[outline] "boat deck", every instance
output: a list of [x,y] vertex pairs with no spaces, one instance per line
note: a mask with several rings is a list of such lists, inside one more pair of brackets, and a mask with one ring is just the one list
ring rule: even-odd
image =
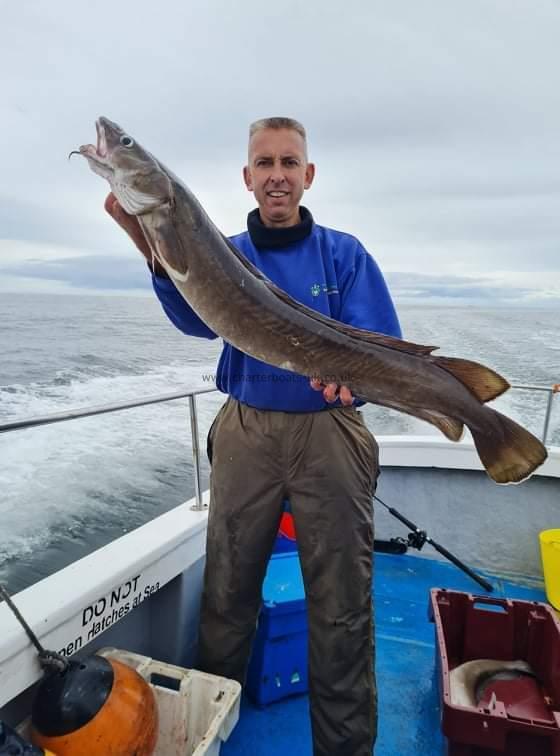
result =
[[[443,753],[444,741],[439,726],[439,702],[435,677],[434,625],[428,620],[429,590],[434,587],[453,589],[484,595],[484,590],[449,563],[409,555],[397,556],[377,554],[374,590],[377,654],[376,669],[379,699],[379,728],[375,756],[425,756]],[[260,709],[243,698],[239,722],[221,751],[222,756],[310,756],[312,752],[307,696],[299,695]],[[493,596],[542,601],[545,597],[543,591],[516,584],[482,572],[494,586]]]

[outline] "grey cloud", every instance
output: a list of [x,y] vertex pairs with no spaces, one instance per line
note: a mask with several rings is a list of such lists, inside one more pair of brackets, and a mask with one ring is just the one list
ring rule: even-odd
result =
[[69,213],[63,201],[60,208],[50,208],[23,197],[0,196],[0,235],[2,239],[37,241],[48,243],[73,244],[84,245],[91,233],[91,228],[79,215],[76,219],[72,212]]
[[[419,274],[412,272],[393,272],[385,275],[395,301],[431,304],[445,301],[450,304],[477,303],[488,305],[514,305],[560,306],[560,288],[557,295],[546,298],[535,296],[535,289],[527,286],[514,285],[481,276],[477,277]],[[142,259],[101,256],[103,255],[86,255],[77,257],[44,261],[31,259],[16,265],[0,267],[0,274],[15,279],[22,277],[61,282],[72,288],[109,291],[136,290],[151,291],[151,281],[148,269]]]
[[369,248],[383,250],[382,263],[394,269],[450,272],[459,258],[474,275],[495,269],[548,271],[559,280],[560,196],[558,173],[560,118],[557,29],[560,23],[560,6],[554,1],[504,3],[395,0],[392,4],[350,0],[343,4],[290,0],[270,7],[253,0],[240,4],[222,0],[194,3],[165,0],[156,8],[151,0],[98,1],[93,21],[86,0],[62,0],[55,4],[12,4],[3,9],[0,60],[4,74],[0,113],[5,137],[2,158],[3,197],[0,203],[0,238],[49,242],[92,254],[123,255],[129,241],[103,216],[102,203],[108,187],[83,164],[65,161],[69,151],[95,138],[94,119],[102,113],[117,121],[190,184],[223,230],[232,234],[243,226],[248,198],[238,174],[245,157],[248,123],[263,115],[286,114],[301,119],[308,129],[311,155],[318,165],[317,180],[306,202],[319,221],[359,235]]
[[502,305],[537,306],[546,307],[551,306],[560,307],[560,288],[555,296],[539,296],[539,292],[528,286],[521,286],[505,282],[501,284],[494,279],[479,277],[432,275],[402,272],[403,273],[387,273],[386,278],[391,291],[396,301],[414,301],[420,303],[449,302],[466,303],[470,302],[497,306]]
[[46,261],[38,260],[30,260],[15,265],[0,267],[0,273],[5,276],[13,278],[33,278],[61,282],[71,287],[98,290],[124,290],[151,289],[151,279],[146,264],[141,260],[94,255],[50,260]]

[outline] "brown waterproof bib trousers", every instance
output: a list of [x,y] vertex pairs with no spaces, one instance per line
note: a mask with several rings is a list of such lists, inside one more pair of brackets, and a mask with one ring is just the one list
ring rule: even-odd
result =
[[208,436],[212,454],[211,491],[208,526],[206,566],[201,612],[198,667],[243,682],[260,607],[263,580],[278,528],[285,498],[291,503],[306,594],[309,634],[309,689],[314,756],[370,756],[376,736],[377,700],[374,673],[373,622],[372,618],[373,500],[378,473],[378,446],[354,406],[309,413],[290,413],[258,410],[229,398],[218,414]]

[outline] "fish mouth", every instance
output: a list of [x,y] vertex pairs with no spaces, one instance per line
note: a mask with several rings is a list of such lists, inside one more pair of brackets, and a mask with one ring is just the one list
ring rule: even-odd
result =
[[97,135],[97,157],[102,159],[106,159],[108,154],[106,134],[105,127],[103,123],[101,118],[98,118],[95,123]]
[[98,118],[95,123],[97,136],[97,145],[89,144],[80,146],[79,149],[71,152],[69,157],[73,154],[79,154],[83,156],[94,164],[107,171],[114,171],[108,159],[109,155],[105,126],[102,118]]
[[108,163],[108,150],[105,126],[101,118],[98,118],[95,123],[97,138],[97,144],[95,145],[90,144],[81,146],[78,151],[87,158],[90,159],[106,168],[110,167]]

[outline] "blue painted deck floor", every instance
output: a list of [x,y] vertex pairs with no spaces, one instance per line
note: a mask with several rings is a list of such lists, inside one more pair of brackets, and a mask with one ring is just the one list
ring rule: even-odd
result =
[[[379,700],[379,731],[374,756],[439,756],[444,753],[444,743],[439,724],[439,704],[435,674],[434,625],[428,621],[429,590],[434,587],[454,589],[483,595],[485,591],[451,564],[414,556],[392,556],[378,553],[376,560],[374,593],[377,649],[376,670]],[[257,708],[244,698],[242,702],[240,720],[229,739],[221,748],[221,756],[311,756],[312,752],[307,696],[300,695],[272,704],[265,708]],[[494,586],[494,596],[544,601],[544,592],[514,584],[486,574]]]

